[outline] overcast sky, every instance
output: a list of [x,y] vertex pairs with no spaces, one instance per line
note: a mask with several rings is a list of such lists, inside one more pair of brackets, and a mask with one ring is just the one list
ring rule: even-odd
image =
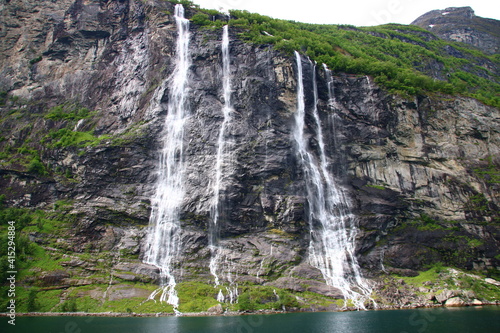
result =
[[242,9],[276,18],[311,23],[340,24],[350,24],[358,26],[367,26],[388,23],[394,23],[409,24],[422,14],[435,9],[444,9],[448,7],[456,7],[469,6],[473,8],[477,16],[500,19],[500,1],[496,0],[367,0],[304,0],[300,1],[294,0],[192,0],[203,8],[218,9]]

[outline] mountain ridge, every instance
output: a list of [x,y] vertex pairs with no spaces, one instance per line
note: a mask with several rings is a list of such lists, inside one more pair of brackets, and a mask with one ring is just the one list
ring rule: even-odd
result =
[[500,21],[492,19],[476,16],[474,10],[470,7],[450,7],[443,10],[434,10],[422,15],[410,24],[421,27],[434,33],[445,40],[461,42],[471,45],[479,49],[488,54],[498,54],[500,50]]

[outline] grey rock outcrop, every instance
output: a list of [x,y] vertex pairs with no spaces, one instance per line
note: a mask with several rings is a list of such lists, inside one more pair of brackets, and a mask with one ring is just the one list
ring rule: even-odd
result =
[[500,21],[476,16],[471,7],[452,7],[442,10],[433,10],[421,16],[410,24],[416,25],[428,30],[436,34],[443,39],[465,43],[476,47],[486,53],[491,54],[497,54],[500,50]]
[[445,306],[448,307],[457,307],[464,306],[465,304],[465,302],[459,297],[454,297],[449,299],[445,302]]

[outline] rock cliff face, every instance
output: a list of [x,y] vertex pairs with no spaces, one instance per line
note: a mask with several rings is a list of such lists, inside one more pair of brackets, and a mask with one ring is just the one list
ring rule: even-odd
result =
[[[168,95],[168,81],[173,69],[176,33],[172,3],[161,1],[74,1],[10,2],[4,5],[0,65],[0,88],[2,94],[0,190],[6,206],[42,209],[68,224],[56,234],[33,230],[29,237],[53,255],[74,258],[63,266],[70,275],[60,277],[71,286],[107,282],[93,276],[99,263],[76,261],[77,253],[107,253],[111,275],[125,280],[148,282],[157,280],[157,268],[141,263],[155,183]],[[348,193],[359,228],[356,241],[356,254],[365,276],[374,277],[388,271],[409,274],[437,262],[469,269],[498,269],[500,206],[498,183],[500,147],[500,111],[468,98],[445,96],[420,96],[408,99],[388,94],[365,76],[333,75],[334,100],[329,102],[327,74],[317,67],[318,108],[331,171],[339,185]],[[292,137],[297,100],[297,69],[293,57],[282,54],[265,45],[251,45],[239,40],[237,32],[230,29],[231,78],[234,115],[228,135],[233,143],[231,167],[223,179],[223,213],[220,220],[220,240],[228,268],[238,281],[335,296],[339,293],[325,285],[321,273],[308,264],[309,228],[306,217],[308,209],[304,173],[298,162]],[[221,31],[203,30],[192,24],[190,48],[192,63],[189,73],[189,117],[185,132],[186,196],[181,208],[182,248],[175,265],[182,280],[210,281],[208,235],[217,138],[223,118]],[[313,89],[311,80],[305,80],[306,130],[312,152],[318,153],[317,131],[312,119]],[[312,78],[313,65],[304,60],[304,78]]]
[[410,24],[417,25],[434,33],[446,40],[461,42],[474,46],[488,54],[498,54],[500,45],[500,22],[496,20],[479,17],[475,15],[472,7],[452,7],[442,10],[433,10],[421,16]]

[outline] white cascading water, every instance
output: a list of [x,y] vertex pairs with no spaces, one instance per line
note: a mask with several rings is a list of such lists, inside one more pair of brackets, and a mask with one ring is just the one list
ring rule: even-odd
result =
[[[215,180],[213,188],[213,202],[211,208],[211,222],[209,240],[209,245],[211,256],[209,267],[211,273],[214,277],[216,287],[220,285],[220,280],[218,272],[222,257],[222,247],[219,243],[219,222],[221,206],[221,192],[223,179],[230,171],[228,165],[231,160],[230,149],[227,148],[231,143],[227,136],[227,131],[231,122],[232,109],[231,98],[230,54],[229,53],[229,28],[226,24],[223,28],[222,45],[221,44],[222,53],[222,72],[223,94],[224,103],[223,110],[223,120],[221,125],[217,143],[217,150],[215,170]],[[230,303],[233,303],[237,294],[237,290],[233,285],[230,269],[229,267],[227,274],[227,279],[232,287],[226,287]],[[217,298],[218,302],[224,302],[226,298],[220,288]]]
[[[334,111],[337,106],[337,104],[334,93],[334,85],[332,73],[326,64],[323,63],[323,67],[327,83],[328,95],[328,106],[330,110],[329,121],[328,125],[334,133],[337,129],[337,124],[336,119],[338,116]],[[332,135],[332,139],[334,150],[339,148],[338,144],[337,135]]]
[[315,156],[308,146],[304,131],[306,115],[302,63],[299,53],[295,52],[298,72],[297,77],[297,110],[295,116],[296,127],[294,131],[294,137],[297,147],[297,153],[301,164],[303,168],[307,191],[307,197],[309,208],[308,217],[310,228],[310,240],[309,251],[310,263],[321,271],[326,283],[342,292],[345,300],[345,306],[349,299],[357,309],[365,309],[364,303],[371,293],[371,289],[361,276],[359,267],[355,254],[355,241],[356,233],[355,218],[351,213],[350,204],[341,188],[337,185],[329,169],[328,159],[326,155],[322,129],[317,107],[318,97],[316,83],[315,65],[313,68],[312,80],[314,96],[312,115],[316,129],[316,139],[318,143],[318,152],[319,158]]
[[[163,139],[164,146],[161,152],[159,163],[159,174],[156,186],[156,191],[152,201],[152,211],[150,217],[151,230],[148,236],[148,247],[144,258],[144,262],[157,266],[160,271],[160,288],[151,294],[150,299],[154,299],[161,292],[160,301],[170,303],[176,312],[179,304],[179,299],[175,290],[176,284],[173,262],[179,251],[181,228],[179,218],[181,205],[185,194],[185,190],[183,185],[185,172],[183,143],[185,126],[188,113],[187,103],[188,71],[190,66],[189,51],[189,20],[184,18],[184,7],[178,3],[175,7],[175,17],[178,35],[177,39],[175,67],[172,75],[168,80],[170,87],[168,106],[168,113],[165,120]],[[161,93],[157,98],[161,99]]]
[[327,85],[329,101],[328,102],[330,107],[332,107],[334,103],[335,99],[334,98],[334,92],[333,79],[331,71],[326,64],[323,64],[323,68],[326,74]]

